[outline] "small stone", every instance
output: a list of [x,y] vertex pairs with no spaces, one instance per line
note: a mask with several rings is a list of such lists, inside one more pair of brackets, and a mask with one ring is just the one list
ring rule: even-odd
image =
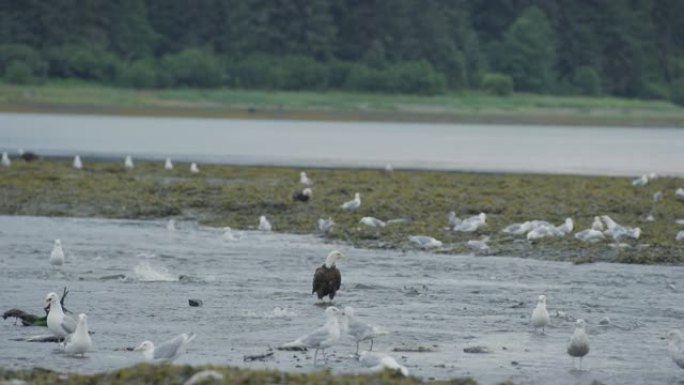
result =
[[199,307],[203,305],[203,301],[200,299],[189,299],[188,302],[189,302],[189,306],[194,307]]
[[516,361],[511,361],[511,365],[516,366],[520,364]]
[[485,346],[475,346],[471,347],[467,347],[462,350],[466,353],[481,354],[491,353],[490,349]]
[[610,319],[609,317],[605,317],[599,321],[599,324],[602,325],[606,325],[610,324]]

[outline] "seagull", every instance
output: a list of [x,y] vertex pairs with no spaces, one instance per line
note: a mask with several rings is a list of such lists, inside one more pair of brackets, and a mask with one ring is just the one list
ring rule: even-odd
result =
[[373,352],[363,351],[359,357],[359,361],[363,364],[368,367],[373,371],[380,371],[387,369],[398,371],[404,376],[407,377],[409,374],[408,369],[404,366],[399,364],[393,357],[389,355],[384,353]]
[[240,239],[242,234],[238,233],[234,233],[232,229],[227,226],[223,228],[223,238],[226,240],[231,241],[235,241]]
[[605,224],[607,228],[604,232],[604,235],[610,236],[616,241],[627,237],[635,239],[635,240],[639,238],[641,233],[641,229],[637,227],[638,228],[634,228],[623,226],[618,224],[607,215],[603,215],[601,218]]
[[140,353],[141,351],[145,360],[150,361],[166,361],[170,362],[178,358],[182,354],[184,353],[186,347],[195,337],[195,333],[189,332],[191,333],[183,333],[163,343],[156,347],[151,341],[145,341],[133,350]]
[[166,227],[168,231],[175,231],[176,229],[175,223],[175,219],[169,219],[169,221],[167,223]]
[[604,229],[604,226],[602,221],[601,221],[600,217],[596,216],[595,215],[591,228],[592,230],[601,231],[605,230]]
[[[675,196],[682,198],[684,198],[684,188],[678,188],[675,192]],[[4,158],[4,154],[3,155],[3,159],[5,159]],[[5,160],[3,160],[3,165],[4,163],[4,161]]]
[[374,338],[389,334],[389,332],[374,325],[363,322],[355,319],[354,314],[355,313],[353,308],[347,305],[342,312],[341,327],[342,333],[349,335],[356,341],[356,354],[358,354],[359,344],[362,341],[371,340],[369,351],[370,349],[372,352]]
[[454,227],[453,231],[469,232],[473,232],[486,224],[486,213],[481,213],[476,216],[472,216],[462,221]]
[[353,200],[344,203],[339,207],[345,210],[354,210],[360,207],[361,203],[360,193],[356,192]]
[[81,354],[82,358],[86,352],[90,351],[92,347],[92,341],[88,331],[87,320],[87,316],[84,314],[79,314],[75,332],[67,337],[64,344],[64,350],[67,354],[74,355]]
[[393,172],[393,168],[391,164],[389,163],[388,162],[385,166],[385,169],[384,169],[386,173],[391,174]]
[[165,161],[164,168],[166,170],[173,170],[174,167],[172,162],[171,159],[172,158],[167,157]]
[[315,330],[311,334],[304,335],[291,342],[282,345],[281,349],[311,348],[315,349],[314,360],[314,367],[316,362],[318,351],[321,350],[323,354],[324,360],[326,360],[325,353],[325,349],[337,343],[341,334],[340,323],[339,319],[342,313],[338,308],[331,306],[325,309],[326,320],[325,325]]
[[293,195],[293,200],[304,202],[308,202],[312,196],[312,189],[308,187],[300,191],[296,191]]
[[413,236],[409,236],[409,241],[416,244],[419,247],[425,249],[438,247],[442,247],[442,242],[432,237],[421,235],[415,235]]
[[10,167],[11,165],[11,161],[7,153],[8,152],[3,152],[1,162],[2,166],[6,167]]
[[574,227],[574,222],[572,218],[566,218],[564,223],[556,227],[556,228],[562,235],[566,235],[572,232]]
[[318,230],[325,234],[329,233],[335,225],[335,223],[330,217],[327,219],[319,218],[318,221]]
[[457,217],[455,211],[451,211],[448,215],[448,223],[450,228],[454,228],[456,226],[461,223],[461,219]]
[[336,262],[345,258],[345,256],[340,252],[336,250],[329,253],[324,264],[316,269],[314,274],[312,286],[312,294],[316,293],[319,300],[321,300],[326,296],[328,296],[331,302],[341,286],[341,274],[336,266]]
[[49,307],[47,319],[47,327],[54,335],[61,339],[72,333],[74,333],[77,325],[75,320],[71,317],[64,314],[58,295],[54,291],[47,294],[45,301],[46,303],[46,307]]
[[605,239],[605,237],[602,231],[597,230],[593,229],[587,229],[579,232],[574,235],[575,239],[585,242],[591,243],[595,243]]
[[540,226],[533,229],[527,233],[526,237],[528,241],[533,242],[548,237],[554,237],[563,235],[557,228],[552,225],[550,226]]
[[684,370],[684,354],[682,350],[683,346],[682,345],[683,338],[681,332],[677,330],[673,330],[668,333],[669,346],[669,350],[672,361],[678,366]]
[[573,358],[573,369],[575,366],[575,358],[579,358],[579,370],[581,370],[582,362],[582,358],[589,353],[589,341],[585,330],[586,322],[582,319],[577,319],[576,324],[575,330],[570,340],[567,349],[568,354]]
[[530,231],[533,227],[532,222],[528,221],[521,223],[514,223],[506,227],[502,230],[500,230],[504,233],[516,235],[520,235],[525,234]]
[[270,223],[265,216],[263,216],[263,215],[259,217],[259,221],[258,230],[263,231],[271,231],[272,229],[272,227]]
[[191,162],[190,171],[192,173],[199,173],[199,169],[197,164],[193,162],[192,164]]
[[65,257],[62,248],[61,242],[58,238],[54,242],[53,248],[50,255],[49,262],[53,265],[58,266],[56,265],[61,265],[65,262]]
[[125,168],[128,169],[132,169],[134,168],[134,164],[132,159],[130,155],[126,156],[124,163]]
[[648,182],[649,180],[649,176],[645,174],[641,176],[632,180],[632,182],[631,182],[633,186],[645,186]]
[[370,227],[377,228],[382,228],[386,226],[385,222],[377,218],[373,217],[363,217],[360,221],[360,223],[362,223]]
[[684,230],[677,232],[675,239],[677,241],[684,241]]
[[81,159],[79,155],[77,155],[74,157],[73,164],[73,168],[78,169],[82,169],[83,166],[82,163]]
[[485,255],[489,254],[491,250],[489,246],[486,242],[488,242],[490,238],[488,236],[484,236],[479,240],[471,240],[467,241],[466,245],[474,251],[476,255]]
[[658,191],[653,194],[653,203],[655,203],[661,201],[663,198],[663,193],[662,191]]
[[541,327],[541,334],[545,334],[545,327],[549,324],[550,320],[549,314],[546,308],[546,296],[541,294],[538,298],[537,304],[531,315],[531,323],[533,327],[537,330]]
[[300,183],[306,186],[311,186],[313,185],[313,181],[309,178],[308,177],[305,172],[300,172]]

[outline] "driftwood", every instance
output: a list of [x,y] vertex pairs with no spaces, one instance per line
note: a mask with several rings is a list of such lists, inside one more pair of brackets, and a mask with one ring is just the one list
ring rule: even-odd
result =
[[[3,313],[2,318],[6,319],[11,317],[21,321],[23,326],[40,326],[47,327],[47,315],[50,308],[45,308],[45,316],[39,316],[31,314],[19,309],[13,308]],[[64,306],[65,299],[69,292],[65,286],[60,301],[60,302],[65,312],[69,312]],[[46,341],[40,341],[43,342],[48,342]]]

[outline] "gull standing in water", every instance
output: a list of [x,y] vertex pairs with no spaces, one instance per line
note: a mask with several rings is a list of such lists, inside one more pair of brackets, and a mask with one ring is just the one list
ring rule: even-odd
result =
[[668,335],[668,345],[671,358],[674,363],[681,368],[684,369],[684,353],[682,350],[683,346],[682,345],[683,338],[681,332],[677,330],[671,330]]
[[8,152],[3,152],[2,157],[2,161],[1,159],[2,166],[6,167],[10,167],[11,165],[11,161],[7,153]]
[[546,307],[546,295],[539,295],[537,304],[533,312],[531,318],[531,323],[533,327],[537,330],[541,327],[541,334],[545,334],[545,327],[550,323],[550,317]]
[[577,319],[576,324],[575,330],[570,340],[567,348],[567,352],[573,359],[573,370],[575,367],[575,358],[579,358],[579,370],[582,370],[582,361],[583,357],[589,353],[589,341],[585,330],[586,322],[582,319]]
[[363,364],[368,367],[373,371],[380,371],[386,369],[395,370],[400,372],[403,376],[407,377],[409,374],[408,369],[404,366],[399,364],[393,357],[389,355],[384,353],[373,352],[363,351],[359,357],[359,361]]
[[341,326],[342,333],[349,335],[356,341],[356,350],[355,354],[358,354],[359,344],[362,341],[370,340],[370,346],[369,350],[372,351],[374,338],[389,334],[389,332],[374,325],[363,322],[356,319],[354,309],[348,306],[343,309],[342,315]]
[[131,156],[129,155],[127,156],[126,157],[124,163],[125,168],[128,169],[132,169],[134,168],[134,164]]
[[361,203],[360,193],[356,192],[353,200],[344,203],[339,207],[345,210],[354,210],[360,207]]
[[315,349],[314,360],[314,367],[316,363],[318,351],[321,350],[325,361],[326,360],[325,349],[337,343],[341,335],[340,322],[341,311],[335,307],[331,306],[325,309],[326,320],[325,325],[315,330],[309,334],[302,336],[291,342],[282,345],[280,349],[293,349],[310,348]]
[[189,332],[191,333],[183,333],[155,347],[152,341],[145,341],[133,350],[137,352],[141,352],[146,361],[173,361],[185,352],[186,347],[195,337],[195,333]]
[[62,247],[61,242],[58,238],[54,242],[53,248],[50,255],[49,262],[53,265],[61,265],[65,262],[65,258]]
[[267,220],[266,216],[263,216],[263,215],[259,217],[259,221],[258,230],[263,231],[271,231],[272,229],[271,223]]
[[170,160],[172,159],[167,157],[165,161],[165,162],[164,166],[165,170],[173,170],[174,167],[172,161]]
[[79,314],[78,318],[78,322],[74,333],[67,336],[64,345],[64,350],[67,354],[74,355],[81,354],[82,358],[86,352],[90,351],[92,347],[92,343],[87,324],[87,316],[84,314]]
[[47,294],[45,301],[48,308],[47,325],[48,329],[56,336],[61,339],[62,339],[68,335],[74,333],[77,325],[75,320],[69,316],[65,315],[62,308],[59,297],[56,293],[51,292]]
[[83,166],[82,163],[81,159],[79,155],[77,155],[74,157],[73,164],[73,168],[78,169],[82,169]]

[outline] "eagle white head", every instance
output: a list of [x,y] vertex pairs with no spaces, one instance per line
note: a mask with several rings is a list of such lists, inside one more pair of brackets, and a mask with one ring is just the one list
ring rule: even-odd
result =
[[330,252],[327,257],[326,259],[325,266],[329,268],[335,265],[336,262],[345,258],[345,257],[340,251],[336,250]]

